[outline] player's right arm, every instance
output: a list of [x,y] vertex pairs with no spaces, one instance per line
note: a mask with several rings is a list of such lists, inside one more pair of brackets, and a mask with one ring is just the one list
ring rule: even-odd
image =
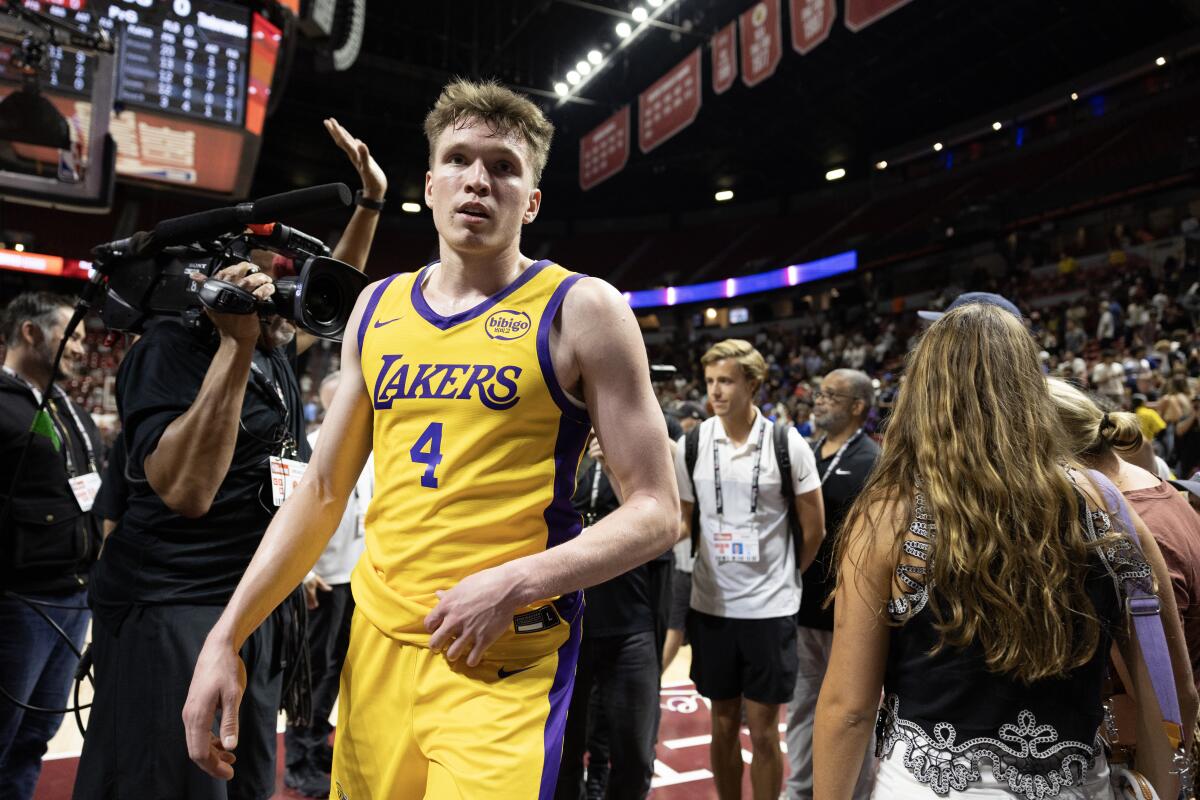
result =
[[[342,347],[342,379],[326,416],[313,458],[296,491],[275,516],[223,614],[209,634],[197,661],[183,716],[189,756],[206,773],[227,780],[233,775],[231,750],[237,745],[239,706],[246,675],[238,653],[245,640],[303,579],[319,558],[340,520],[348,499],[372,449],[372,404],[362,376],[357,333],[367,300],[377,284],[370,285],[361,293],[346,329]],[[216,709],[221,710],[220,741],[210,732]]]

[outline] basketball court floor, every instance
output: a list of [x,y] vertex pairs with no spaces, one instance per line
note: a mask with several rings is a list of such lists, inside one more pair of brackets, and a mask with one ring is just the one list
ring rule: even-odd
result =
[[[662,709],[652,794],[656,800],[717,800],[709,766],[710,719],[708,704],[696,692],[688,676],[691,648],[684,646],[663,678],[659,701]],[[67,717],[57,735],[51,742],[34,800],[69,800],[82,741],[73,717]],[[274,798],[292,800],[301,797],[283,787],[283,746],[280,732],[278,754],[278,791]],[[742,729],[743,759],[748,765],[751,759],[748,730]],[[749,769],[743,776],[743,796],[750,796]],[[90,692],[83,695],[83,702],[89,702]],[[279,731],[284,730],[281,716]]]

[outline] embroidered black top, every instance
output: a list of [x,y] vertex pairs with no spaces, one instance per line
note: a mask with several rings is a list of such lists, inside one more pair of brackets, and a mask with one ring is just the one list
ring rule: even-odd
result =
[[[896,575],[906,591],[887,606],[893,620],[904,623],[892,631],[884,682],[885,700],[879,717],[877,754],[888,757],[897,745],[904,747],[903,763],[915,778],[943,797],[952,790],[963,791],[980,778],[980,766],[987,765],[997,781],[1030,800],[1056,797],[1064,786],[1078,785],[1101,751],[1096,737],[1103,719],[1102,694],[1107,657],[1114,634],[1125,622],[1117,575],[1149,578],[1151,569],[1125,537],[1100,550],[1089,566],[1085,587],[1101,623],[1101,639],[1091,660],[1065,677],[1026,684],[988,670],[981,645],[974,644],[964,649],[946,647],[930,655],[939,638],[928,603],[928,566],[900,565]],[[936,556],[936,525],[919,493],[904,552],[927,563]],[[1080,495],[1081,516],[1087,536],[1094,541],[1112,530],[1107,513],[1089,510]]]

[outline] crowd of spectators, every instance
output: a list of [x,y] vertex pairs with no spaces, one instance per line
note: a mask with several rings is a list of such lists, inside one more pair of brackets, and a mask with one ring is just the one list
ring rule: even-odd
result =
[[[996,292],[1016,302],[1038,344],[1044,373],[1066,379],[1108,400],[1115,409],[1134,411],[1145,419],[1145,433],[1155,441],[1155,449],[1179,475],[1191,475],[1200,463],[1200,430],[1191,427],[1193,408],[1200,409],[1200,332],[1194,323],[1200,308],[1200,270],[1193,261],[1169,257],[1159,264],[1130,256],[1124,249],[1114,249],[1107,255],[1105,268],[1080,273],[1073,258],[1062,258],[1050,279],[1019,267],[1000,279],[988,278],[944,289],[927,304],[933,311],[944,307],[965,289]],[[770,416],[790,419],[804,432],[810,432],[813,394],[823,376],[837,368],[860,369],[874,378],[878,402],[868,423],[869,431],[878,432],[901,387],[904,361],[925,326],[917,309],[896,309],[870,294],[869,282],[853,296],[846,292],[827,309],[801,308],[793,319],[764,325],[746,335],[766,357],[769,373],[757,401]],[[678,367],[678,378],[658,385],[660,399],[669,412],[706,402],[698,359],[713,343],[730,335],[728,330],[714,327],[697,329],[690,337],[651,347],[652,359]]]

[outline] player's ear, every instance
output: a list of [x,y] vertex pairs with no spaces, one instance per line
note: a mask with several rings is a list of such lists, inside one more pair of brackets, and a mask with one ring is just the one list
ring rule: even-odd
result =
[[523,215],[522,224],[529,224],[535,220],[540,208],[542,196],[540,189],[535,188],[530,191],[527,208]]

